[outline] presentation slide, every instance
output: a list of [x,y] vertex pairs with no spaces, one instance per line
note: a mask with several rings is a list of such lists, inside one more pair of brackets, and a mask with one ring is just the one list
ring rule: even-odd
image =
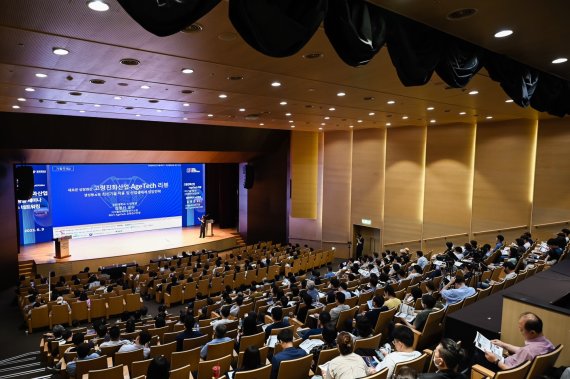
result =
[[103,164],[99,165],[77,164],[66,165],[34,165],[34,195],[30,200],[18,201],[18,207],[20,230],[20,241],[22,245],[44,242],[63,236],[81,238],[167,228],[198,225],[200,217],[205,213],[205,164]]

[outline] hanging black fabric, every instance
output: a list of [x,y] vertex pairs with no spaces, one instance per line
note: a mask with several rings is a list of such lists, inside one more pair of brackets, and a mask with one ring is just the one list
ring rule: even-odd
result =
[[454,88],[462,88],[466,86],[472,78],[482,67],[482,62],[480,58],[480,49],[466,42],[450,36],[446,36],[444,40],[444,46],[441,59],[436,68],[436,72],[445,83]]
[[558,98],[563,96],[565,84],[564,80],[548,74],[542,73],[540,82],[539,82],[531,99],[530,104],[533,108],[541,112],[548,112],[561,117],[566,113],[565,110],[556,109],[552,106],[557,102]]
[[181,31],[192,24],[212,10],[221,0],[118,0],[119,3],[131,17],[145,29],[154,34],[161,37],[171,35]]
[[390,13],[388,19],[387,48],[400,80],[406,86],[417,86],[426,84],[430,79],[441,57],[442,49],[442,33],[420,23],[405,18],[396,14]]
[[485,66],[492,80],[500,82],[502,88],[515,103],[523,107],[528,106],[539,81],[539,72],[527,66],[517,62],[505,56],[497,54],[488,51],[485,58]]
[[248,44],[258,51],[266,55],[274,57],[286,57],[297,53],[312,37],[325,17],[327,6],[327,0],[231,0],[229,6],[229,18],[237,31]]
[[335,0],[329,2],[328,9],[324,22],[324,26],[325,32],[334,49],[342,60],[347,64],[354,67],[367,64],[380,50],[385,43],[386,29],[386,25],[382,9],[364,0]]

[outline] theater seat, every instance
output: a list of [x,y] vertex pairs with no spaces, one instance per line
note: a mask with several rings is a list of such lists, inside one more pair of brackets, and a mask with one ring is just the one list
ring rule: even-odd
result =
[[472,366],[471,373],[471,379],[482,379],[486,378],[495,379],[524,379],[529,371],[531,365],[531,361],[527,361],[519,366],[509,370],[504,370],[496,372],[496,373],[480,365],[476,365]]

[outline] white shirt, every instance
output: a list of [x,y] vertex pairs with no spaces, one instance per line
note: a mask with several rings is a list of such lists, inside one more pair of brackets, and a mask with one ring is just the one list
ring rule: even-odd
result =
[[408,352],[401,352],[395,351],[385,356],[384,360],[379,363],[376,367],[376,371],[380,371],[384,368],[388,368],[388,372],[387,377],[389,379],[391,378],[395,367],[398,363],[407,361],[412,360],[420,356],[422,354],[418,351]]
[[326,377],[333,379],[353,379],[367,377],[367,367],[362,357],[354,353],[343,356],[339,356],[331,360],[328,365]]

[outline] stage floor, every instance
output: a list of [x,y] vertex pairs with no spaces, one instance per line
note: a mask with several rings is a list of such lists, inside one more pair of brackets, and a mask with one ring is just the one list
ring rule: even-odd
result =
[[214,228],[214,237],[199,238],[199,226],[194,227],[164,229],[140,232],[120,234],[70,240],[70,257],[63,259],[55,259],[55,242],[50,242],[20,247],[19,261],[34,260],[39,265],[100,259],[117,261],[124,257],[126,262],[133,260],[132,255],[144,254],[139,261],[142,263],[146,260],[155,258],[163,254],[172,255],[179,252],[205,249],[218,250],[235,246],[236,229],[220,229]]

